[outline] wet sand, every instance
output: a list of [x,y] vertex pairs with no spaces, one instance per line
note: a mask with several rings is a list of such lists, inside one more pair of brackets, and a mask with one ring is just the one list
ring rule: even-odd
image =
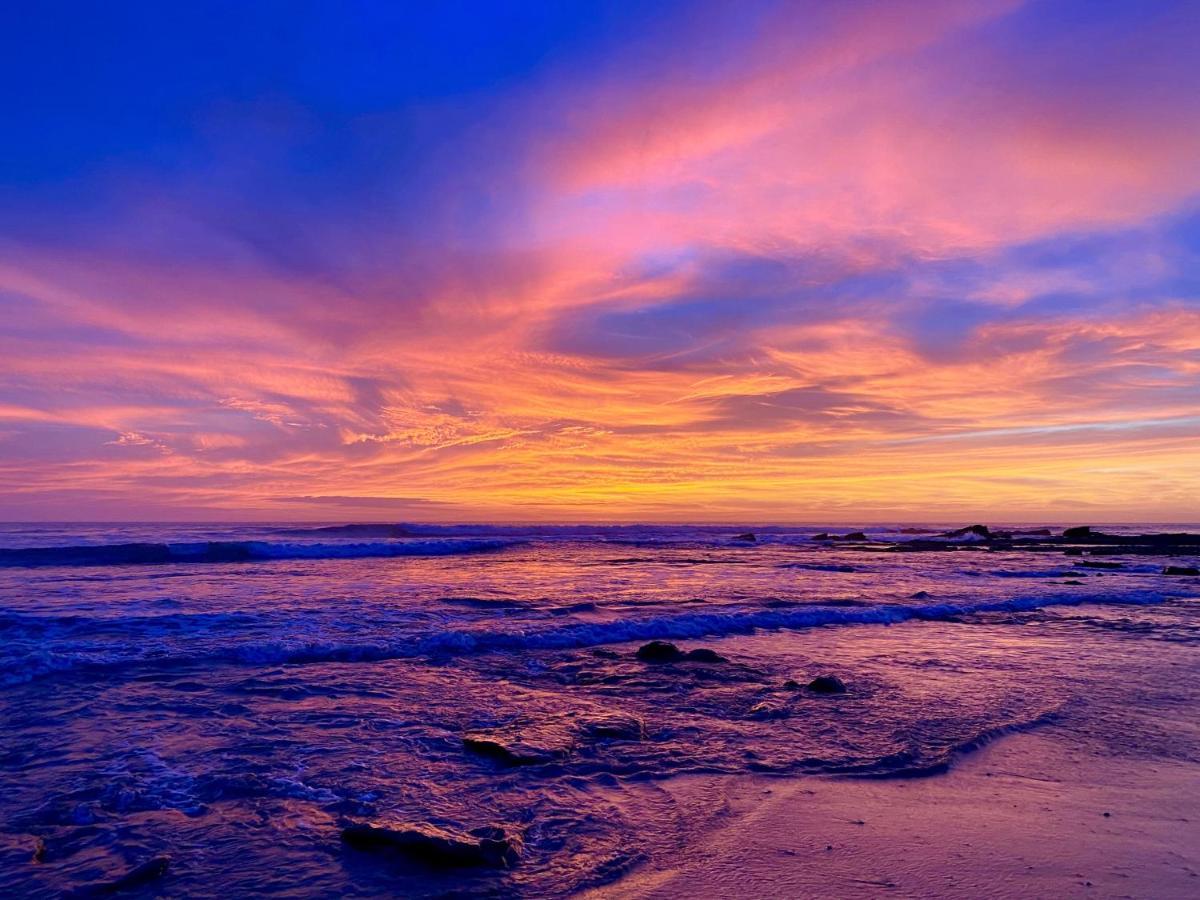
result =
[[1081,748],[1067,730],[1052,726],[1006,737],[960,760],[948,774],[903,780],[753,777],[735,778],[682,777],[660,785],[682,809],[722,804],[724,811],[709,831],[672,859],[655,859],[618,883],[592,893],[593,898],[752,897],[998,897],[1195,898],[1200,893],[1200,765],[1167,759],[1137,766]]

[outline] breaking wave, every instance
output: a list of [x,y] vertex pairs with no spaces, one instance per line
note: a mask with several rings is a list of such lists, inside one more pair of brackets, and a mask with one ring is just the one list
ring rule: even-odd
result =
[[514,545],[517,541],[492,539],[345,543],[299,543],[256,541],[219,541],[184,543],[133,543],[11,549],[0,549],[0,568],[9,567],[151,565],[178,563],[223,563],[249,561],[313,559],[345,559],[413,556],[438,556],[495,551]]
[[[54,652],[41,648],[12,652],[0,659],[0,684],[18,684],[51,674],[80,669],[109,670],[137,665],[168,666],[223,663],[234,664],[315,664],[331,662],[374,662],[391,659],[448,657],[506,651],[576,649],[637,640],[710,638],[751,633],[760,630],[787,630],[829,626],[887,625],[916,620],[944,621],[979,613],[1020,613],[1053,606],[1076,606],[1086,604],[1143,605],[1160,603],[1166,598],[1154,591],[1108,595],[1052,594],[964,604],[880,605],[861,607],[817,605],[783,608],[758,608],[718,612],[689,612],[597,622],[573,622],[556,625],[532,622],[527,626],[502,629],[483,627],[421,631],[360,641],[325,638],[318,632],[290,638],[263,639],[261,635],[229,633],[227,627],[236,621],[233,617],[215,617],[217,627],[201,629],[193,646],[165,646],[156,643],[163,630],[150,630],[117,650],[96,651],[85,643],[75,651],[63,646]],[[29,627],[29,620],[9,623]],[[178,632],[178,622],[168,630]]]

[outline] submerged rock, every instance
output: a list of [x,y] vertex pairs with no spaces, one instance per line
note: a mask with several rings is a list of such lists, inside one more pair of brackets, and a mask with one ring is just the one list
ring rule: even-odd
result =
[[845,684],[838,677],[831,675],[822,675],[815,678],[807,684],[807,689],[815,693],[824,694],[833,694],[844,693],[847,689]]
[[584,721],[581,726],[590,737],[601,739],[639,741],[644,739],[646,734],[644,721],[638,717],[614,714]]
[[685,659],[689,661],[711,663],[723,663],[729,661],[725,658],[710,648],[696,648],[687,652]]
[[757,542],[756,534],[748,532],[737,535],[734,540],[745,542]]
[[357,849],[395,852],[431,866],[440,867],[477,867],[508,868],[517,864],[523,851],[523,841],[519,835],[501,826],[486,826],[465,832],[459,832],[426,823],[401,823],[393,825],[363,823],[345,827],[341,833],[342,841]]
[[503,736],[484,733],[466,734],[462,740],[465,748],[477,754],[491,758],[512,766],[545,764],[563,758],[570,753],[570,747],[550,746],[540,746],[522,740],[518,737],[508,738]]
[[664,641],[654,640],[640,647],[636,653],[637,658],[646,662],[673,662],[683,660],[685,655],[675,644]]
[[932,595],[928,591],[920,590],[910,595],[909,599],[913,599],[920,600],[930,599]]
[[832,540],[853,541],[867,541],[868,539],[865,533],[861,531],[857,531],[848,533],[842,536],[832,536]]
[[767,702],[759,702],[750,708],[749,713],[750,717],[756,719],[769,719],[786,717],[788,713],[786,707]]
[[553,762],[567,757],[574,750],[578,732],[578,724],[561,717],[539,722],[516,722],[493,728],[473,730],[462,737],[464,748],[479,755],[488,757],[510,766],[535,765]]
[[1076,567],[1111,570],[1120,569],[1124,567],[1122,563],[1117,562],[1097,561],[1089,560],[1075,563]]
[[96,887],[92,892],[99,894],[113,894],[136,890],[163,876],[167,871],[171,861],[168,855],[158,855],[140,864],[115,880]]
[[1163,571],[1163,575],[1186,576],[1200,576],[1200,568],[1193,567],[1173,566],[1166,566]]

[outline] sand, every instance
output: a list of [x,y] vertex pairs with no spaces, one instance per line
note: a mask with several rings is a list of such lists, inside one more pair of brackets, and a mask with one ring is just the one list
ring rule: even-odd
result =
[[594,898],[753,897],[999,897],[1200,898],[1200,765],[1165,760],[1139,765],[1080,749],[1069,732],[1050,727],[1009,736],[960,759],[949,773],[919,779],[879,780],[837,778],[683,777],[660,784],[681,809],[723,804],[721,815],[672,859],[653,859],[617,883],[593,893]]

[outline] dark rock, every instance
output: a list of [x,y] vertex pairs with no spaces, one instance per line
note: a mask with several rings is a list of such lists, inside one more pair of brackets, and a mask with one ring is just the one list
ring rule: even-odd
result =
[[969,536],[974,536],[986,539],[993,537],[991,531],[986,525],[976,524],[943,533],[941,536],[946,538],[957,539],[965,538]]
[[541,747],[518,741],[508,742],[492,735],[475,734],[463,736],[463,744],[465,748],[479,755],[488,757],[513,766],[545,764],[562,758],[569,752],[556,748]]
[[723,663],[729,660],[709,648],[695,648],[687,653],[685,659],[688,661],[710,663]]
[[677,646],[669,642],[654,640],[640,647],[636,653],[637,658],[643,661],[656,663],[669,662],[675,662],[684,659],[685,655]]
[[1194,567],[1168,566],[1163,569],[1163,575],[1186,576],[1200,576],[1200,569]]
[[614,714],[598,718],[588,720],[582,723],[582,727],[587,734],[594,738],[601,739],[637,741],[643,740],[646,735],[644,722],[638,717]]
[[500,826],[490,826],[459,832],[424,823],[387,825],[364,823],[346,827],[341,833],[342,841],[357,849],[394,852],[434,867],[476,867],[509,868],[517,864],[523,850],[523,841],[519,835]]
[[1118,562],[1096,561],[1087,560],[1089,561],[1077,562],[1074,566],[1085,568],[1111,570],[1123,568],[1123,564]]
[[567,717],[558,717],[538,722],[518,722],[484,730],[477,730],[465,734],[462,740],[465,749],[511,766],[536,765],[548,763],[565,758],[574,750],[579,726]]
[[852,532],[840,537],[836,536],[832,536],[834,540],[853,541],[867,541],[868,539],[864,532],[856,531],[857,532]]
[[615,651],[608,648],[594,648],[591,652],[594,657],[611,660],[620,658],[620,654]]
[[1062,536],[1067,539],[1081,539],[1088,538],[1093,536],[1092,530],[1090,526],[1078,526],[1065,529]]
[[755,534],[747,532],[737,535],[734,540],[745,542],[756,542],[757,539]]
[[930,599],[932,595],[926,591],[922,590],[910,595],[909,599],[920,599],[918,600]]
[[807,689],[815,693],[824,694],[832,694],[843,693],[847,690],[846,686],[840,679],[835,676],[829,675],[822,675],[815,678],[807,684]]
[[1076,579],[1068,579],[1059,583],[1066,585],[1082,585],[1085,583]]
[[796,679],[787,679],[783,684],[783,688],[787,690],[799,690],[803,687]]
[[831,540],[834,538],[830,534],[823,532],[816,534],[811,536],[810,540],[819,541],[824,541]]
[[136,890],[163,876],[168,870],[170,863],[170,857],[166,855],[159,855],[140,864],[113,881],[97,887],[95,892],[101,894],[113,894]]

